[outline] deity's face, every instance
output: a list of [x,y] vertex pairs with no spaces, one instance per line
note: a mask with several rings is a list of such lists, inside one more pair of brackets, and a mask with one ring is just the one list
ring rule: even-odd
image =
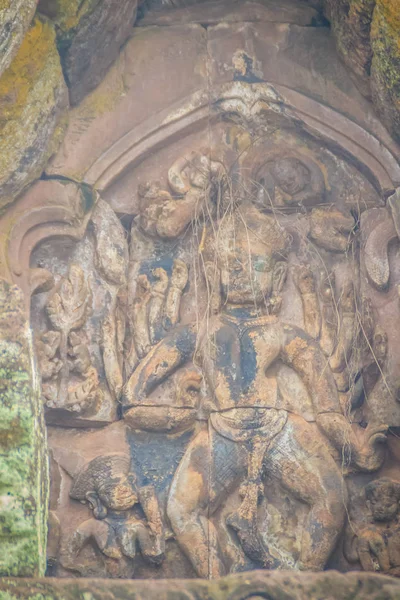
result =
[[310,178],[310,175],[307,169],[298,159],[291,157],[281,159],[275,162],[271,168],[271,172],[277,184],[282,191],[291,196],[293,196],[303,190],[309,182]]
[[273,274],[275,261],[263,251],[262,244],[259,243],[251,246],[251,248],[239,246],[227,250],[220,258],[221,285],[223,300],[229,303],[236,304],[260,305],[271,296],[272,290]]
[[382,493],[382,490],[377,490],[376,493],[371,494],[368,501],[368,505],[374,521],[388,522],[393,520],[396,516],[398,511],[399,505],[397,494],[389,489]]
[[108,482],[101,487],[98,492],[101,501],[103,505],[112,510],[123,511],[132,508],[134,504],[136,504],[138,500],[137,495],[133,483],[127,475],[115,475],[110,482]]
[[216,234],[217,240],[212,242],[207,250],[208,256],[207,261],[216,261],[220,274],[222,302],[235,305],[264,306],[275,290],[277,266],[283,264],[288,245],[286,235],[274,219],[251,207],[245,207],[240,212],[226,218],[220,223]]

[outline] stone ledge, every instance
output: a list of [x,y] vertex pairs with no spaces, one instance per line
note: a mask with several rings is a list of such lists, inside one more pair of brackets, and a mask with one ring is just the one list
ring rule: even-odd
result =
[[280,571],[253,571],[211,581],[197,580],[118,580],[96,579],[60,579],[54,578],[30,579],[0,578],[0,600],[71,600],[75,599],[92,600],[188,600],[269,600],[338,600],[400,600],[400,581],[386,576],[355,572],[344,574],[334,571],[315,573]]

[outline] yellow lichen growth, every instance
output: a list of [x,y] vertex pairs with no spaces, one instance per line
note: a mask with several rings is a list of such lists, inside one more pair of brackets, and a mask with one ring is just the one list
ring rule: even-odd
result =
[[77,27],[81,19],[92,11],[99,2],[99,0],[70,0],[41,0],[39,3],[39,10],[51,18],[64,33],[65,33]]
[[399,48],[400,50],[400,4],[399,0],[377,0],[376,7],[380,11],[382,16],[385,20],[387,25],[398,38]]
[[307,349],[310,350],[312,349],[308,347],[307,341],[299,337],[295,337],[286,347],[286,353],[291,360],[293,361],[301,356]]
[[373,16],[371,28],[371,40],[373,52],[373,68],[375,72],[375,79],[381,82],[385,89],[381,94],[387,94],[394,109],[398,111],[395,120],[395,128],[397,132],[400,131],[400,96],[399,92],[400,78],[400,4],[399,0],[377,0]]
[[1,206],[5,206],[18,194],[25,185],[41,174],[45,163],[60,143],[65,124],[61,127],[62,117],[62,110],[67,103],[65,86],[58,52],[56,47],[54,26],[48,21],[37,17],[28,31],[13,61],[0,79],[0,137],[3,141],[0,154],[0,174]]
[[400,4],[399,0],[378,0],[374,11],[373,20],[371,26],[371,36],[372,40],[382,37],[386,38],[386,43],[391,45],[400,56]]
[[0,81],[0,129],[11,119],[17,118],[25,108],[32,84],[42,72],[55,46],[55,34],[53,28],[48,22],[44,22],[40,19],[36,19],[33,25],[28,31],[20,47],[18,52],[9,68],[5,71]]

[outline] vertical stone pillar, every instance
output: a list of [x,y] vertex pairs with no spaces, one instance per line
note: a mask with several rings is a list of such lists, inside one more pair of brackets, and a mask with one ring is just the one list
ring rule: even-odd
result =
[[48,469],[46,451],[46,439],[43,417],[40,406],[40,388],[33,356],[32,336],[25,308],[23,295],[20,288],[0,279],[0,576],[38,576],[44,574],[46,555],[46,530],[48,495]]

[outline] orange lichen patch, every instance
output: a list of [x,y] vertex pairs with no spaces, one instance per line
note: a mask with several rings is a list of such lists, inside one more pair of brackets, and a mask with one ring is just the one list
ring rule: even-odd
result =
[[302,353],[307,349],[308,345],[307,341],[299,337],[295,337],[286,347],[286,352],[287,354],[290,358],[292,360],[297,356]]

